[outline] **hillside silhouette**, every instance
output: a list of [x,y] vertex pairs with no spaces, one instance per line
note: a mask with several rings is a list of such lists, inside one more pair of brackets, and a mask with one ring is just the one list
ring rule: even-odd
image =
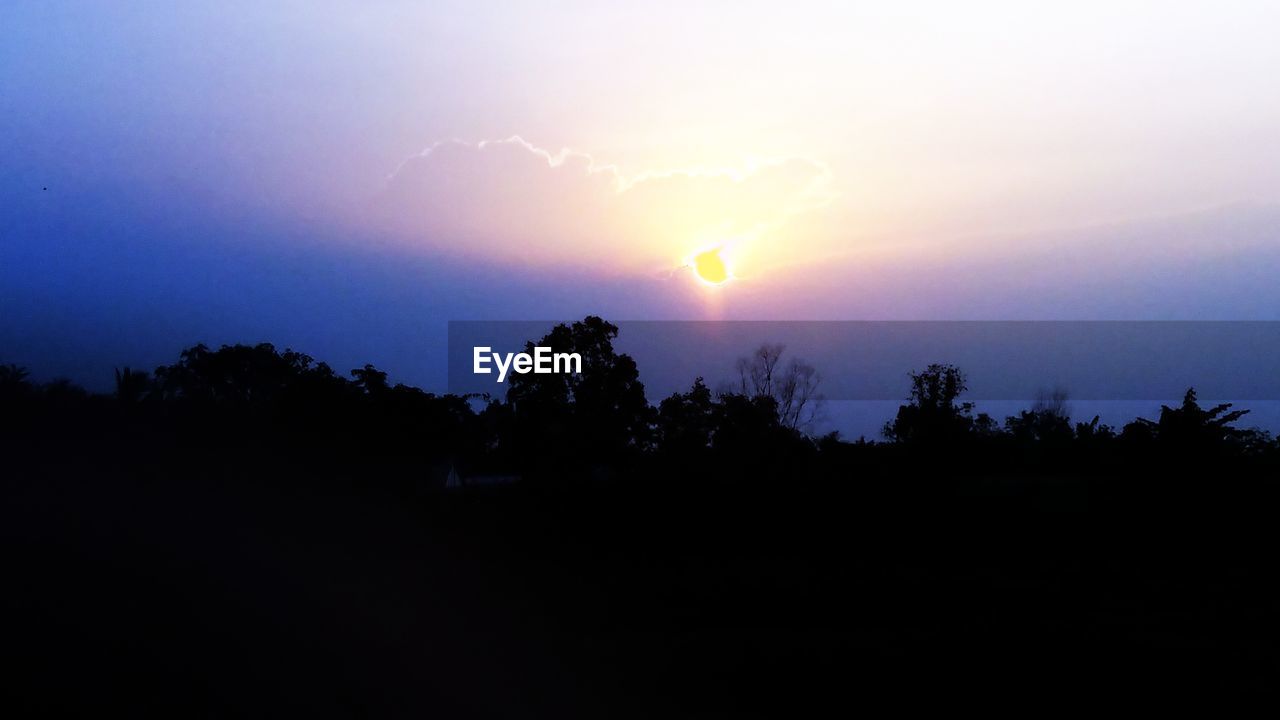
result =
[[589,316],[529,343],[584,356],[581,375],[512,375],[505,398],[440,395],[399,384],[371,364],[342,373],[304,354],[266,344],[187,348],[173,364],[148,371],[118,367],[113,394],[91,394],[66,381],[34,383],[25,368],[0,365],[0,422],[8,580],[4,606],[7,654],[20,663],[4,685],[17,716],[128,712],[476,717],[802,717],[886,697],[905,707],[940,697],[994,703],[1087,701],[1122,694],[1267,691],[1278,668],[1274,548],[1280,444],[1267,433],[1242,427],[1248,409],[1201,406],[1192,388],[1181,403],[1118,427],[1070,417],[1067,395],[1053,392],[1011,418],[992,418],[967,401],[964,369],[944,364],[904,370],[903,402],[878,441],[810,435],[821,403],[821,373],[856,372],[856,368],[814,368],[768,343],[733,367],[739,381],[716,391],[703,379],[651,405],[633,359],[614,350],[617,327]]

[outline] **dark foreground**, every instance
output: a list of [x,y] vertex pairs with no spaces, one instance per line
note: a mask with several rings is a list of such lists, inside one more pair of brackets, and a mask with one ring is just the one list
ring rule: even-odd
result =
[[[1189,388],[1182,402],[1117,430],[1093,421],[1072,423],[1062,402],[1045,402],[998,422],[963,402],[964,374],[945,364],[914,372],[882,444],[807,437],[796,428],[807,374],[798,365],[791,382],[752,388],[746,378],[773,378],[779,351],[763,347],[737,393],[713,393],[702,380],[652,407],[631,359],[611,350],[616,327],[591,317],[556,328],[538,345],[581,350],[593,371],[577,375],[527,375],[489,403],[394,384],[372,365],[351,371],[349,380],[303,354],[267,346],[192,347],[153,374],[118,370],[114,395],[93,395],[64,382],[33,383],[22,368],[0,365],[0,527],[4,717],[85,716],[560,718],[809,718],[872,709],[944,704],[953,712],[1007,706],[1025,714],[1129,698],[1144,707],[1206,698],[1218,706],[1276,686],[1280,629],[1276,515],[1280,504],[1280,443],[1266,433],[1237,426],[1246,410],[1200,403]],[[477,485],[446,490],[452,476]],[[480,485],[517,475],[514,485]]]
[[767,483],[730,495],[683,477],[555,492],[516,487],[446,494],[423,489],[413,477],[377,482],[353,469],[290,469],[282,464],[209,456],[180,476],[53,456],[6,479],[2,507],[6,576],[3,603],[7,706],[21,716],[153,711],[180,716],[301,715],[475,717],[808,717],[825,707],[860,709],[877,697],[904,707],[922,703],[979,701],[985,706],[1030,700],[1039,708],[1124,695],[1138,699],[1269,691],[1277,677],[1276,496],[1266,478],[1226,478],[1213,491],[1129,478],[851,478],[844,484]]

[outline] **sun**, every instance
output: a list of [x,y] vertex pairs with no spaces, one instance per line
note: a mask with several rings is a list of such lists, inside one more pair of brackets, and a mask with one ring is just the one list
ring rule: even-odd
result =
[[720,256],[721,248],[717,247],[700,253],[694,256],[692,263],[695,273],[699,279],[708,284],[719,285],[730,279],[731,275],[724,261]]

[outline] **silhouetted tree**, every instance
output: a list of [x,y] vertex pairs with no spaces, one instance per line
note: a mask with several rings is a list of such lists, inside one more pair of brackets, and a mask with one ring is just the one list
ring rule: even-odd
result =
[[704,452],[710,448],[718,419],[716,404],[711,392],[700,376],[688,393],[675,393],[660,403],[657,412],[657,441],[660,448],[669,454],[687,456]]
[[350,374],[355,380],[356,385],[369,394],[378,394],[387,391],[389,387],[386,373],[377,369],[372,364],[365,364],[363,368],[350,370]]
[[739,358],[736,365],[740,382],[739,394],[750,397],[773,396],[773,377],[785,349],[785,345],[764,343],[749,356]]
[[781,424],[775,398],[767,395],[748,396],[737,394],[724,394],[719,397],[715,414],[716,422],[711,446],[729,458],[754,463],[777,453],[780,447],[797,438],[797,433]]
[[1116,435],[1114,429],[1109,425],[1100,422],[1100,416],[1095,415],[1089,422],[1080,422],[1075,424],[1075,435],[1076,439],[1084,442],[1103,441],[1114,439]]
[[1162,407],[1158,421],[1139,420],[1126,425],[1120,435],[1097,419],[1071,426],[1065,393],[1046,394],[1002,425],[964,400],[966,376],[955,366],[936,364],[910,374],[910,394],[883,433],[893,443],[928,451],[903,453],[886,443],[845,443],[833,434],[816,441],[802,435],[817,401],[818,373],[801,360],[785,361],[783,345],[766,344],[738,362],[738,392],[712,392],[702,379],[651,408],[634,361],[613,348],[619,328],[596,317],[554,327],[534,345],[583,356],[581,374],[512,374],[506,400],[489,402],[477,413],[480,398],[434,394],[389,380],[386,373],[369,364],[351,371],[349,379],[305,354],[267,344],[188,347],[174,364],[157,368],[153,377],[126,367],[115,371],[115,402],[88,393],[66,380],[32,384],[24,368],[0,365],[0,415],[9,439],[79,433],[81,441],[96,437],[89,428],[125,432],[131,444],[148,433],[158,447],[179,443],[217,454],[229,448],[282,454],[321,465],[337,459],[359,476],[376,477],[375,465],[409,478],[421,468],[443,464],[504,474],[587,477],[696,472],[725,479],[798,477],[816,466],[823,476],[843,477],[871,466],[887,471],[895,466],[963,454],[970,466],[992,472],[1121,467],[1139,470],[1170,461],[1280,458],[1280,449],[1268,433],[1233,426],[1246,412],[1224,404],[1202,409],[1192,388],[1178,407]]
[[803,431],[811,428],[819,413],[822,399],[818,391],[821,381],[821,376],[812,365],[802,359],[792,358],[789,363],[782,365],[781,360],[786,345],[765,343],[755,350],[750,357],[739,358],[736,367],[739,377],[739,394],[749,397],[768,397],[774,399],[780,425],[791,429]]
[[648,404],[635,362],[630,356],[615,352],[612,342],[617,336],[618,328],[598,317],[588,316],[583,321],[558,325],[539,341],[526,343],[526,352],[533,353],[534,346],[549,347],[555,353],[578,353],[582,359],[582,373],[514,374],[509,379],[507,400],[512,409],[508,440],[525,460],[547,472],[576,467],[612,464],[646,449],[651,443],[653,410]]
[[311,357],[288,349],[281,353],[267,342],[255,346],[241,345],[225,345],[215,352],[202,344],[183,351],[177,364],[156,368],[155,375],[162,392],[170,398],[221,403],[260,404],[277,401],[293,388],[314,384],[307,382],[314,379],[329,380],[329,385],[334,386],[332,372],[324,363],[316,364]]
[[1182,404],[1178,408],[1162,405],[1159,419],[1155,422],[1140,417],[1124,429],[1127,435],[1134,436],[1145,435],[1151,437],[1169,454],[1180,455],[1213,453],[1220,452],[1229,445],[1241,443],[1246,436],[1245,431],[1231,426],[1250,410],[1231,410],[1232,403],[1223,403],[1207,409],[1199,407],[1194,387],[1186,391]]
[[910,373],[911,389],[907,404],[900,406],[895,419],[884,426],[883,435],[892,441],[908,443],[955,443],[974,429],[973,403],[956,401],[967,389],[965,376],[957,367],[943,364],[931,364],[922,371]]
[[1021,411],[1018,415],[1006,418],[1005,427],[1014,439],[1024,444],[1037,443],[1060,450],[1068,446],[1074,437],[1074,433],[1071,427],[1066,393],[1061,390],[1056,390],[1051,393],[1042,393],[1030,410]]

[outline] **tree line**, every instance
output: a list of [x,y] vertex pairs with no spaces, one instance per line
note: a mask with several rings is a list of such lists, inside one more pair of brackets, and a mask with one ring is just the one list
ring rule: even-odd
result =
[[343,374],[305,354],[267,344],[188,347],[174,363],[149,372],[117,368],[114,394],[94,395],[65,380],[35,384],[24,368],[0,365],[0,394],[5,436],[13,448],[96,446],[152,454],[194,447],[218,447],[222,453],[289,453],[316,461],[426,468],[448,465],[465,474],[505,473],[548,482],[617,479],[638,473],[693,478],[764,478],[906,464],[958,472],[1100,472],[1136,464],[1241,463],[1274,466],[1280,461],[1280,445],[1265,431],[1237,427],[1248,411],[1225,404],[1203,408],[1190,388],[1179,405],[1162,407],[1156,419],[1138,418],[1116,429],[1098,420],[1073,421],[1062,393],[1051,394],[1003,422],[979,411],[965,399],[966,379],[961,368],[939,363],[907,374],[903,402],[878,440],[845,441],[836,433],[812,435],[821,407],[820,374],[799,358],[784,362],[784,347],[767,343],[736,364],[737,381],[714,390],[702,379],[653,405],[648,400],[634,359],[613,349],[618,327],[591,315],[581,321],[556,326],[534,345],[582,355],[584,373],[512,375],[505,398],[436,394],[389,381],[387,373],[369,364]]

